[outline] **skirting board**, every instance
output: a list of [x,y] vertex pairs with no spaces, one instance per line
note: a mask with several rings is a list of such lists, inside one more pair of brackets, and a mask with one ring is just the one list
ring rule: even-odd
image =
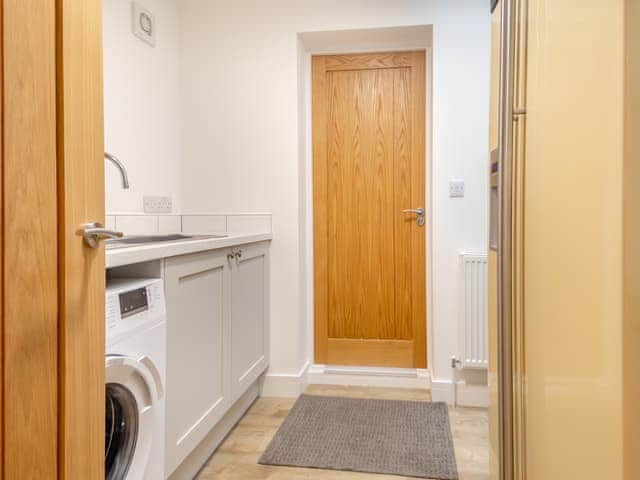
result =
[[306,362],[298,372],[290,374],[285,374],[268,372],[263,376],[261,386],[261,397],[273,397],[296,398],[305,391],[307,384],[308,370],[311,362]]
[[[261,388],[261,397],[277,397],[296,398],[305,391],[308,384],[401,388],[431,389],[433,401],[443,401],[450,405],[454,405],[455,399],[454,383],[450,380],[432,380],[428,370],[414,369],[379,368],[357,367],[336,367],[321,365],[311,365],[308,361],[298,372],[290,374],[268,373],[263,378]],[[464,382],[458,382],[457,405],[461,406],[486,408],[488,404],[488,390],[486,385],[468,384]]]
[[229,433],[244,415],[258,397],[260,392],[257,380],[236,402],[227,413],[216,425],[205,438],[169,477],[169,480],[190,480],[195,478],[198,473],[205,465],[211,456]]
[[431,385],[429,370],[413,369],[380,368],[358,367],[337,367],[321,365],[311,365],[308,361],[298,372],[291,374],[284,374],[268,372],[265,376],[262,386],[261,396],[268,397],[286,397],[295,398],[304,392],[308,384],[353,386],[363,386],[397,388],[406,388],[429,389]]
[[457,403],[456,400],[456,392],[455,388],[456,384],[451,380],[442,380],[434,379],[432,382],[432,400],[445,402],[450,405],[455,405],[463,407],[471,407],[488,408],[488,389],[487,385],[468,384],[463,381],[457,382]]

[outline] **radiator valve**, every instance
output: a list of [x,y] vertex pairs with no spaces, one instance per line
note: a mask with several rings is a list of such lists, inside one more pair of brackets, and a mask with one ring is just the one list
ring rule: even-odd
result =
[[451,368],[454,369],[455,369],[462,365],[461,364],[462,362],[454,356],[452,356],[451,361]]

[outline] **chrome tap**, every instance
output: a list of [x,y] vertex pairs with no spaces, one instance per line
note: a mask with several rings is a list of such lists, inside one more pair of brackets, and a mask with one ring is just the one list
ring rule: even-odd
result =
[[122,163],[118,158],[111,154],[107,152],[104,153],[104,158],[110,161],[117,167],[120,172],[122,179],[122,185],[123,189],[129,189],[129,184],[128,175],[126,169]]

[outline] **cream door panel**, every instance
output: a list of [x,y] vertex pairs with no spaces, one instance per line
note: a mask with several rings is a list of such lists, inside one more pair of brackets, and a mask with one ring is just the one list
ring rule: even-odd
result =
[[232,394],[234,400],[240,397],[244,391],[267,369],[269,353],[269,253],[268,244],[260,244],[254,246],[237,248],[232,262],[231,327],[231,356]]
[[167,435],[166,450],[167,472],[171,473],[197,445],[224,415],[231,404],[230,387],[230,377],[227,367],[230,363],[230,332],[229,325],[231,264],[227,257],[228,250],[222,250],[166,259],[165,278],[168,326],[167,361]]

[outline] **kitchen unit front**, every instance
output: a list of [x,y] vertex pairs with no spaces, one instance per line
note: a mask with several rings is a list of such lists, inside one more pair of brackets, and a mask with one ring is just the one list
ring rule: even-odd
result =
[[167,296],[168,334],[167,353],[169,361],[167,403],[167,472],[173,472],[223,417],[236,400],[252,385],[265,370],[268,364],[269,272],[269,253],[267,244],[262,243],[245,247],[210,251],[167,259],[165,263],[165,281]]
[[[159,246],[155,245],[112,250],[107,252],[107,265],[119,265],[108,270],[109,277],[113,278],[140,275],[155,276],[163,279],[167,308],[167,361],[165,435],[165,477],[176,479],[192,478],[246,409],[258,395],[260,377],[266,371],[269,361],[269,254],[270,234],[200,241],[201,248],[194,246],[197,242]],[[127,257],[134,259],[147,258],[143,262],[128,264]]]

